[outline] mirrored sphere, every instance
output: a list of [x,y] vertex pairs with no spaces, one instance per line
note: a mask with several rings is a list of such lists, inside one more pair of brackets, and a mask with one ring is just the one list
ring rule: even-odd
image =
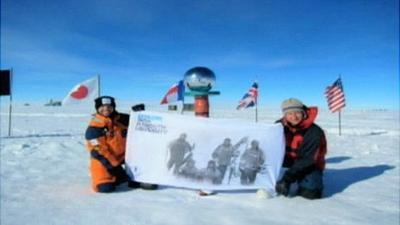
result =
[[195,91],[207,92],[208,91],[212,88],[215,83],[216,78],[214,72],[209,69],[205,67],[194,67],[187,71],[184,76],[184,82],[185,84],[190,90]]

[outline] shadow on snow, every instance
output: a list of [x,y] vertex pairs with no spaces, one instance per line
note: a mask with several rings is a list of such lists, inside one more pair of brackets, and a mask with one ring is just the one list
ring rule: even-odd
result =
[[337,157],[333,157],[326,159],[326,163],[340,163],[347,160],[351,159],[351,157],[347,156],[339,156]]
[[358,167],[342,169],[325,169],[324,182],[325,189],[324,192],[324,198],[331,197],[336,194],[342,192],[351,185],[361,181],[367,180],[374,177],[378,176],[384,173],[385,171],[390,170],[395,168],[395,166],[383,165],[378,165],[374,166],[370,166]]

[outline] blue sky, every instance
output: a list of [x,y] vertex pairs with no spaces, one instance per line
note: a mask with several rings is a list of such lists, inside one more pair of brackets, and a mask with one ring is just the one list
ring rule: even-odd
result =
[[243,0],[225,1],[221,0],[185,1],[89,0],[85,1],[77,0],[66,1],[50,0],[27,1],[23,0],[1,0],[1,69],[13,67],[14,73],[14,100],[22,102],[44,102],[52,98],[61,100],[75,84],[100,73],[102,79],[102,93],[114,96],[121,101],[136,102],[143,101],[158,102],[172,84],[182,78],[186,71],[195,66],[206,66],[213,70],[218,78],[214,89],[223,92],[220,96],[213,97],[213,104],[230,104],[234,107],[256,78],[259,82],[260,94],[260,105],[271,108],[278,108],[282,100],[289,97],[297,97],[309,105],[316,105],[326,109],[326,102],[323,91],[341,74],[344,86],[348,108],[399,108],[399,5],[397,0],[357,1],[311,1],[261,1]]

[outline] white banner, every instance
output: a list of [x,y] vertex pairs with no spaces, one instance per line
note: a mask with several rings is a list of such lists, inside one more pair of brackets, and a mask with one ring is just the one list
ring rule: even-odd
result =
[[283,129],[281,124],[267,125],[231,120],[195,117],[191,116],[144,111],[139,113],[131,112],[127,143],[126,164],[128,168],[128,172],[136,181],[196,189],[215,190],[253,189],[264,188],[274,193],[274,187],[280,171],[284,155],[284,144]]

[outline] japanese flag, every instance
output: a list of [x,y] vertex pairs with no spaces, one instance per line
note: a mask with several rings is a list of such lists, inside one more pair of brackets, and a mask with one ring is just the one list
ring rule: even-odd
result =
[[71,105],[85,103],[83,104],[89,103],[93,103],[93,100],[98,97],[99,93],[98,92],[99,89],[98,84],[98,77],[94,77],[76,85],[68,94],[62,101],[62,105]]

